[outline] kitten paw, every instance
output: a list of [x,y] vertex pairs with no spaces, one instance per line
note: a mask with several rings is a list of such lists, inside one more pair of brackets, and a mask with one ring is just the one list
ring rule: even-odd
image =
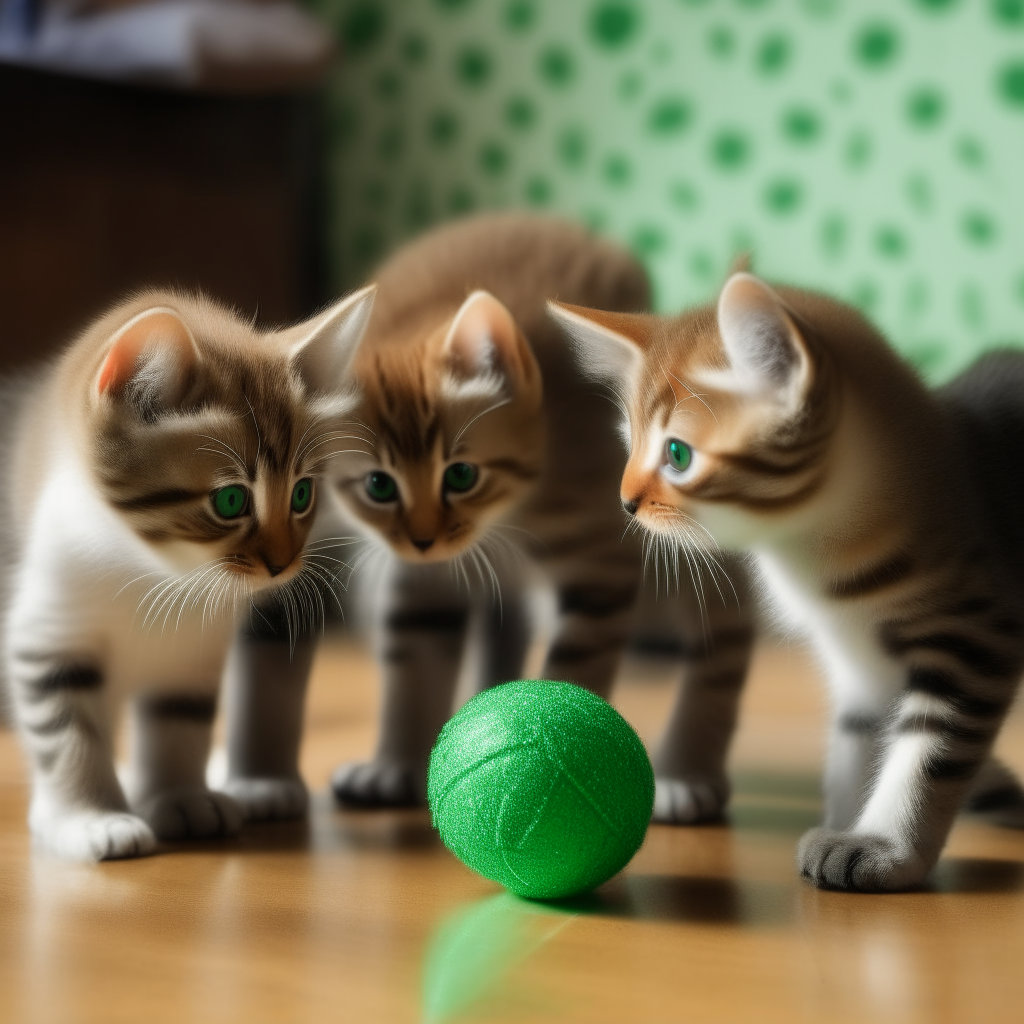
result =
[[203,789],[186,789],[160,792],[142,802],[137,811],[148,823],[158,838],[166,840],[206,839],[235,836],[240,832],[243,820],[241,808],[231,797],[219,792]]
[[300,778],[233,778],[226,781],[222,787],[223,791],[234,800],[241,810],[243,818],[246,822],[295,819],[306,816],[309,801],[307,788]]
[[901,852],[893,841],[883,836],[839,831],[822,827],[810,830],[801,838],[797,853],[797,861],[800,874],[819,888],[845,891],[876,892],[900,890],[920,884],[927,875],[930,865],[925,865],[915,852]]
[[654,804],[651,821],[659,823],[684,825],[717,820],[723,816],[728,799],[728,784],[720,785],[705,779],[687,779],[663,777],[656,777]]
[[147,823],[141,818],[125,812],[88,811],[72,813],[41,824],[33,823],[32,829],[35,841],[47,851],[65,859],[90,862],[137,857],[153,853],[156,847],[156,837]]
[[331,788],[336,801],[341,804],[368,807],[400,807],[421,806],[425,804],[425,769],[385,762],[372,761],[368,762],[352,762],[341,765],[334,772],[331,779]]

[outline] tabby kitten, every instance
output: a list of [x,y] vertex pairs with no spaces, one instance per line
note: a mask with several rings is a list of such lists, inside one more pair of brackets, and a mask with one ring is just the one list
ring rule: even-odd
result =
[[[536,577],[554,588],[557,611],[542,676],[574,681],[607,696],[630,626],[641,569],[640,544],[626,529],[617,494],[624,456],[613,403],[575,368],[570,349],[544,310],[549,295],[625,310],[645,308],[649,293],[645,272],[627,253],[567,223],[536,217],[488,214],[441,228],[404,247],[380,268],[373,317],[352,361],[352,379],[359,397],[352,415],[353,452],[339,458],[332,482],[348,520],[370,539],[371,556],[361,574],[376,585],[376,637],[384,678],[383,720],[378,748],[370,763],[342,765],[332,779],[340,801],[377,805],[423,802],[428,752],[451,710],[454,690],[470,632],[483,640],[479,685],[520,677],[531,632],[521,595]],[[700,686],[688,688],[665,736],[659,783],[659,814],[670,821],[719,815],[728,791],[716,744],[727,743],[732,728],[706,729]],[[707,625],[717,643],[697,647],[691,677],[743,680],[751,643],[750,625],[734,605],[714,605]],[[282,691],[260,667],[284,633],[265,630],[249,638],[245,662],[267,686],[266,722]],[[680,756],[678,735],[699,734]],[[295,745],[282,727],[282,746]],[[700,635],[699,619],[687,633]]]
[[1020,789],[1006,770],[986,758],[1016,689],[1024,654],[1024,354],[992,354],[940,391],[931,393],[855,310],[823,296],[790,288],[773,288],[748,273],[736,273],[725,284],[716,308],[708,306],[671,318],[611,314],[557,305],[552,311],[575,340],[584,363],[616,377],[629,412],[630,455],[621,483],[622,504],[648,529],[684,544],[706,530],[724,547],[752,550],[769,591],[793,620],[809,630],[827,673],[834,707],[826,776],[826,823],[803,836],[797,858],[802,875],[824,888],[892,891],[921,883],[932,868],[974,780],[984,786],[984,802],[1020,805]]
[[[266,780],[235,778],[231,797],[207,790],[204,775],[224,655],[251,596],[281,586],[309,594],[318,569],[302,556],[318,498],[324,439],[335,433],[349,406],[338,384],[369,313],[373,293],[368,288],[297,328],[266,335],[206,298],[165,292],[142,293],[97,320],[21,397],[7,426],[11,443],[4,489],[9,501],[3,540],[9,563],[3,611],[3,660],[10,701],[30,761],[33,789],[28,822],[36,842],[58,855],[87,860],[139,855],[153,850],[156,840],[221,836],[236,833],[251,801],[265,799]],[[134,697],[131,744],[133,780],[126,795],[115,773],[112,749],[113,712],[126,697]]]

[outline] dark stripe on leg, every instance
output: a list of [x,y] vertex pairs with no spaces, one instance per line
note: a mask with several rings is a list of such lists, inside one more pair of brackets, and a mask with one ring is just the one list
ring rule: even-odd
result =
[[892,655],[899,656],[914,650],[922,650],[946,654],[958,660],[970,671],[987,678],[1016,677],[1019,673],[1019,659],[1014,656],[1008,656],[972,638],[959,634],[944,632],[909,638],[894,635],[891,630],[882,630],[882,641],[885,648]]
[[215,718],[217,701],[215,696],[209,695],[174,694],[146,695],[139,698],[140,709],[150,718],[176,719],[208,724]]
[[689,685],[704,687],[708,689],[719,690],[738,689],[742,687],[746,680],[746,665],[741,668],[726,670],[713,670],[705,672],[695,671],[689,680]]
[[62,666],[41,676],[24,683],[29,700],[38,701],[62,692],[85,691],[94,691],[102,687],[103,677],[98,669],[85,666]]
[[607,655],[612,648],[606,645],[598,645],[578,644],[570,642],[558,642],[553,645],[547,654],[547,662],[551,664],[557,662],[569,664],[578,663],[594,658]]
[[463,629],[466,623],[467,613],[465,609],[417,609],[392,612],[385,617],[385,627],[393,631],[416,630],[443,632],[455,632]]
[[978,743],[986,742],[990,739],[992,734],[991,730],[980,728],[975,728],[946,720],[938,716],[920,715],[905,719],[898,724],[897,732],[901,734],[932,734],[954,738],[965,742]]
[[915,668],[909,672],[907,690],[913,692],[921,692],[947,700],[956,710],[973,717],[993,717],[1004,714],[1007,703],[1006,699],[982,697],[965,692],[962,682],[954,674],[935,669]]
[[39,723],[25,723],[26,730],[36,736],[42,737],[54,735],[65,730],[74,724],[78,717],[72,708],[63,708],[58,713]]
[[577,586],[563,589],[559,595],[559,611],[564,614],[577,614],[591,618],[606,618],[631,606],[635,600],[636,589],[632,587],[611,590],[598,587]]
[[906,578],[912,568],[909,558],[903,554],[898,554],[880,563],[860,571],[844,579],[834,581],[829,587],[829,596],[835,599],[848,599],[866,596],[894,585]]
[[924,771],[926,776],[933,781],[962,781],[970,778],[977,769],[981,758],[955,759],[940,754],[929,757],[924,764]]

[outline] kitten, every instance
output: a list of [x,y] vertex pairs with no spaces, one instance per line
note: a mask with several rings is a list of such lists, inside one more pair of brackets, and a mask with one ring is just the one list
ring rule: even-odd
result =
[[[13,445],[5,463],[8,507],[2,546],[8,560],[3,609],[3,661],[12,710],[30,761],[33,788],[29,819],[35,841],[52,852],[80,860],[149,853],[157,840],[231,835],[239,829],[250,794],[244,779],[235,779],[233,798],[206,789],[204,774],[224,656],[249,597],[284,585],[304,594],[318,570],[302,553],[318,501],[323,437],[335,432],[349,401],[337,384],[368,316],[373,290],[367,288],[299,327],[266,335],[207,299],[168,292],[141,293],[100,318],[22,394],[5,429]],[[131,743],[133,782],[127,796],[114,772],[113,712],[128,697],[134,698]],[[262,799],[263,781],[248,780]]]
[[[332,778],[335,795],[343,802],[377,805],[422,803],[429,750],[451,710],[455,685],[471,631],[483,641],[478,684],[484,686],[521,676],[531,631],[522,596],[536,577],[554,589],[557,611],[542,677],[571,680],[607,696],[629,631],[642,568],[640,543],[627,527],[617,497],[624,456],[614,404],[576,369],[570,349],[544,310],[549,295],[626,310],[645,308],[649,293],[645,272],[630,255],[566,222],[518,215],[485,215],[437,229],[403,248],[380,268],[374,313],[351,366],[359,400],[353,412],[354,452],[339,459],[333,482],[346,516],[380,553],[366,563],[376,585],[376,637],[384,681],[383,719],[377,752],[369,763],[343,765]],[[689,684],[669,725],[659,758],[658,815],[666,820],[691,821],[720,815],[729,792],[721,764],[732,728],[707,728],[713,717],[736,710],[721,694],[743,682],[752,641],[751,625],[729,595],[729,604],[709,603],[706,645],[695,600],[685,631],[695,642]],[[288,686],[261,670],[285,632],[266,629],[247,638],[246,671],[258,675],[269,694],[263,719],[269,722],[283,690],[301,694],[301,666]],[[281,728],[281,746],[294,747],[293,730]]]
[[947,387],[931,393],[857,311],[823,296],[790,288],[772,288],[747,272],[730,276],[717,303],[671,318],[627,316],[556,305],[552,311],[575,341],[584,362],[616,378],[629,415],[630,455],[621,483],[622,504],[648,529],[684,544],[705,529],[724,547],[752,551],[777,604],[810,632],[827,673],[833,704],[824,825],[803,836],[797,858],[802,875],[824,888],[892,891],[921,883],[935,862],[974,779],[976,805],[1006,803],[1020,814],[1021,790],[1007,770],[986,758],[1017,686],[1024,654],[1024,354],[991,354]]

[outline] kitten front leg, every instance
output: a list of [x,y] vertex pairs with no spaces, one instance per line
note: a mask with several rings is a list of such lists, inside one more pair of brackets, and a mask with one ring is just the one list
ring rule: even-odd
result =
[[531,619],[522,592],[504,587],[501,601],[492,601],[478,612],[481,657],[480,672],[475,687],[477,692],[505,682],[521,678],[533,632]]
[[[863,891],[889,891],[921,884],[934,865],[978,769],[986,759],[1004,716],[1013,685],[1006,679],[970,680],[959,673],[929,666],[911,668],[908,685],[887,722],[884,754],[871,793],[852,828],[845,831],[824,827],[807,832],[799,844],[797,859],[802,875],[821,888]],[[957,649],[982,666],[991,666],[997,657],[972,646],[964,644]]]
[[464,651],[469,617],[469,594],[459,589],[450,565],[415,567],[403,565],[397,566],[386,590],[378,628],[377,643],[383,675],[383,705],[380,736],[374,758],[368,762],[350,762],[336,769],[330,785],[338,802],[366,806],[409,806],[426,802],[426,776],[430,752],[443,724],[451,714],[454,691]]
[[824,827],[835,830],[841,830],[853,827],[868,795],[870,770],[877,760],[885,719],[885,710],[858,704],[840,705],[833,713],[828,741],[823,785],[825,802]]
[[580,550],[571,563],[551,567],[556,589],[558,617],[554,638],[547,654],[542,674],[544,678],[573,682],[607,699],[610,694],[623,649],[629,634],[639,583],[639,565],[631,546],[623,545],[615,549]]
[[309,673],[316,648],[315,636],[301,636],[291,644],[287,624],[280,613],[266,609],[238,634],[228,665],[227,692],[227,733],[228,777],[223,789],[241,806],[245,820],[277,820],[304,817],[308,807],[308,791],[300,775],[298,761]]
[[131,803],[134,810],[146,820],[158,838],[169,840],[212,838],[236,835],[241,830],[242,816],[240,808],[228,795],[207,789],[205,774],[216,707],[215,684],[203,687],[147,693],[137,698],[133,707],[132,752],[133,788]]
[[139,856],[153,852],[157,840],[147,823],[130,812],[114,769],[108,702],[102,673],[95,659],[64,654],[48,654],[26,647],[14,647],[7,667],[17,722],[32,765],[33,791],[29,814],[30,829],[36,842],[47,851],[69,859],[91,861]]
[[[746,603],[747,594],[744,588],[734,601],[727,599],[699,608],[693,590],[680,599],[687,650],[687,661],[683,682],[654,759],[656,786],[653,821],[672,824],[688,824],[718,819],[723,814],[731,792],[725,765],[738,717],[739,705],[753,650],[754,634]],[[737,588],[742,587],[741,574],[735,573]]]

